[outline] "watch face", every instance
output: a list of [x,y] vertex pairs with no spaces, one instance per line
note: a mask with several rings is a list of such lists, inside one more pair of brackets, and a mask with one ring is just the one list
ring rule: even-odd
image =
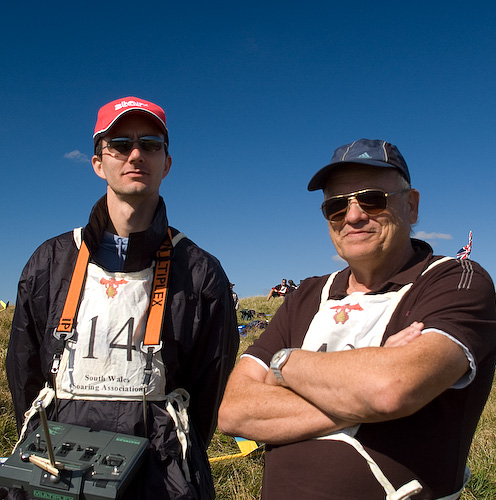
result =
[[274,355],[272,359],[272,363],[276,364],[286,355],[286,351],[285,350],[281,350],[274,354]]

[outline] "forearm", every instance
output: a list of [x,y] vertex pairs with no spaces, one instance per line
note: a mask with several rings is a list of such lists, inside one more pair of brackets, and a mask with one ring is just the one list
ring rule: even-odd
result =
[[[337,417],[356,423],[380,421],[384,419],[384,411],[380,409],[379,395],[389,393],[388,388],[381,389],[382,377],[377,376],[380,366],[377,353],[373,352],[376,348],[366,350],[362,349],[336,353],[330,353],[303,351],[295,351],[282,372],[288,388],[307,400],[324,412],[331,413]],[[375,370],[368,369],[373,366]]]
[[224,434],[234,435],[272,444],[281,444],[299,441],[328,434],[351,425],[350,423],[333,417],[324,413],[315,406],[290,390],[283,387],[268,384],[263,380],[255,380],[251,377],[235,370],[228,384],[219,413],[219,427]]
[[392,348],[374,347],[331,353],[296,351],[292,354],[282,372],[287,385],[295,392],[325,412],[354,423],[375,422],[403,417],[415,412],[449,387],[465,373],[468,367],[468,362],[460,347],[441,335],[427,333],[407,344]]

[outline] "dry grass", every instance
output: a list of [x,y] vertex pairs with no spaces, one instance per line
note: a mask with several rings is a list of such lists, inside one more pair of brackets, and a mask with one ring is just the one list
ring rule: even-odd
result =
[[1,456],[7,456],[11,451],[16,442],[16,427],[12,402],[6,376],[5,364],[10,328],[14,311],[14,307],[10,305],[7,309],[0,311],[0,403],[0,413],[2,417],[0,420],[0,452]]
[[496,389],[493,384],[493,389],[490,395],[474,436],[468,462],[469,467],[472,473],[472,477],[460,500],[492,500],[496,499]]
[[[259,455],[254,457],[249,456],[241,458],[229,459],[222,461],[212,463],[211,466],[218,500],[255,500],[260,498],[260,494],[263,469],[263,455]],[[240,452],[235,441],[232,437],[225,436],[217,430],[208,450],[209,457],[220,457]],[[240,339],[240,346],[239,353],[242,354],[261,332],[260,330],[253,329],[248,332],[247,336]]]

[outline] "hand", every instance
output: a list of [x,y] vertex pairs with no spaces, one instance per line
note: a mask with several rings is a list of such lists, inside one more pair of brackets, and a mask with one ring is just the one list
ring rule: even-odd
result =
[[409,343],[420,336],[424,325],[422,322],[413,322],[412,324],[404,329],[388,338],[385,342],[384,347],[396,347],[403,346]]
[[270,369],[269,369],[266,375],[264,383],[268,385],[277,386],[281,386],[280,382],[277,379],[273,373],[274,372]]

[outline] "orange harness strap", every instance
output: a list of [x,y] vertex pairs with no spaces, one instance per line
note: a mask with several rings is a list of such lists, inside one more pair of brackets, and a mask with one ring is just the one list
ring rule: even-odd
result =
[[87,266],[89,259],[89,251],[84,241],[82,241],[71,280],[68,292],[61,317],[56,332],[60,334],[72,332],[75,326],[75,321],[81,293],[86,273]]
[[163,323],[165,316],[165,309],[168,292],[168,283],[170,275],[170,269],[172,253],[172,236],[169,228],[169,236],[164,242],[158,251],[157,250],[153,285],[150,300],[149,310],[143,346],[154,345],[159,345],[160,341]]

